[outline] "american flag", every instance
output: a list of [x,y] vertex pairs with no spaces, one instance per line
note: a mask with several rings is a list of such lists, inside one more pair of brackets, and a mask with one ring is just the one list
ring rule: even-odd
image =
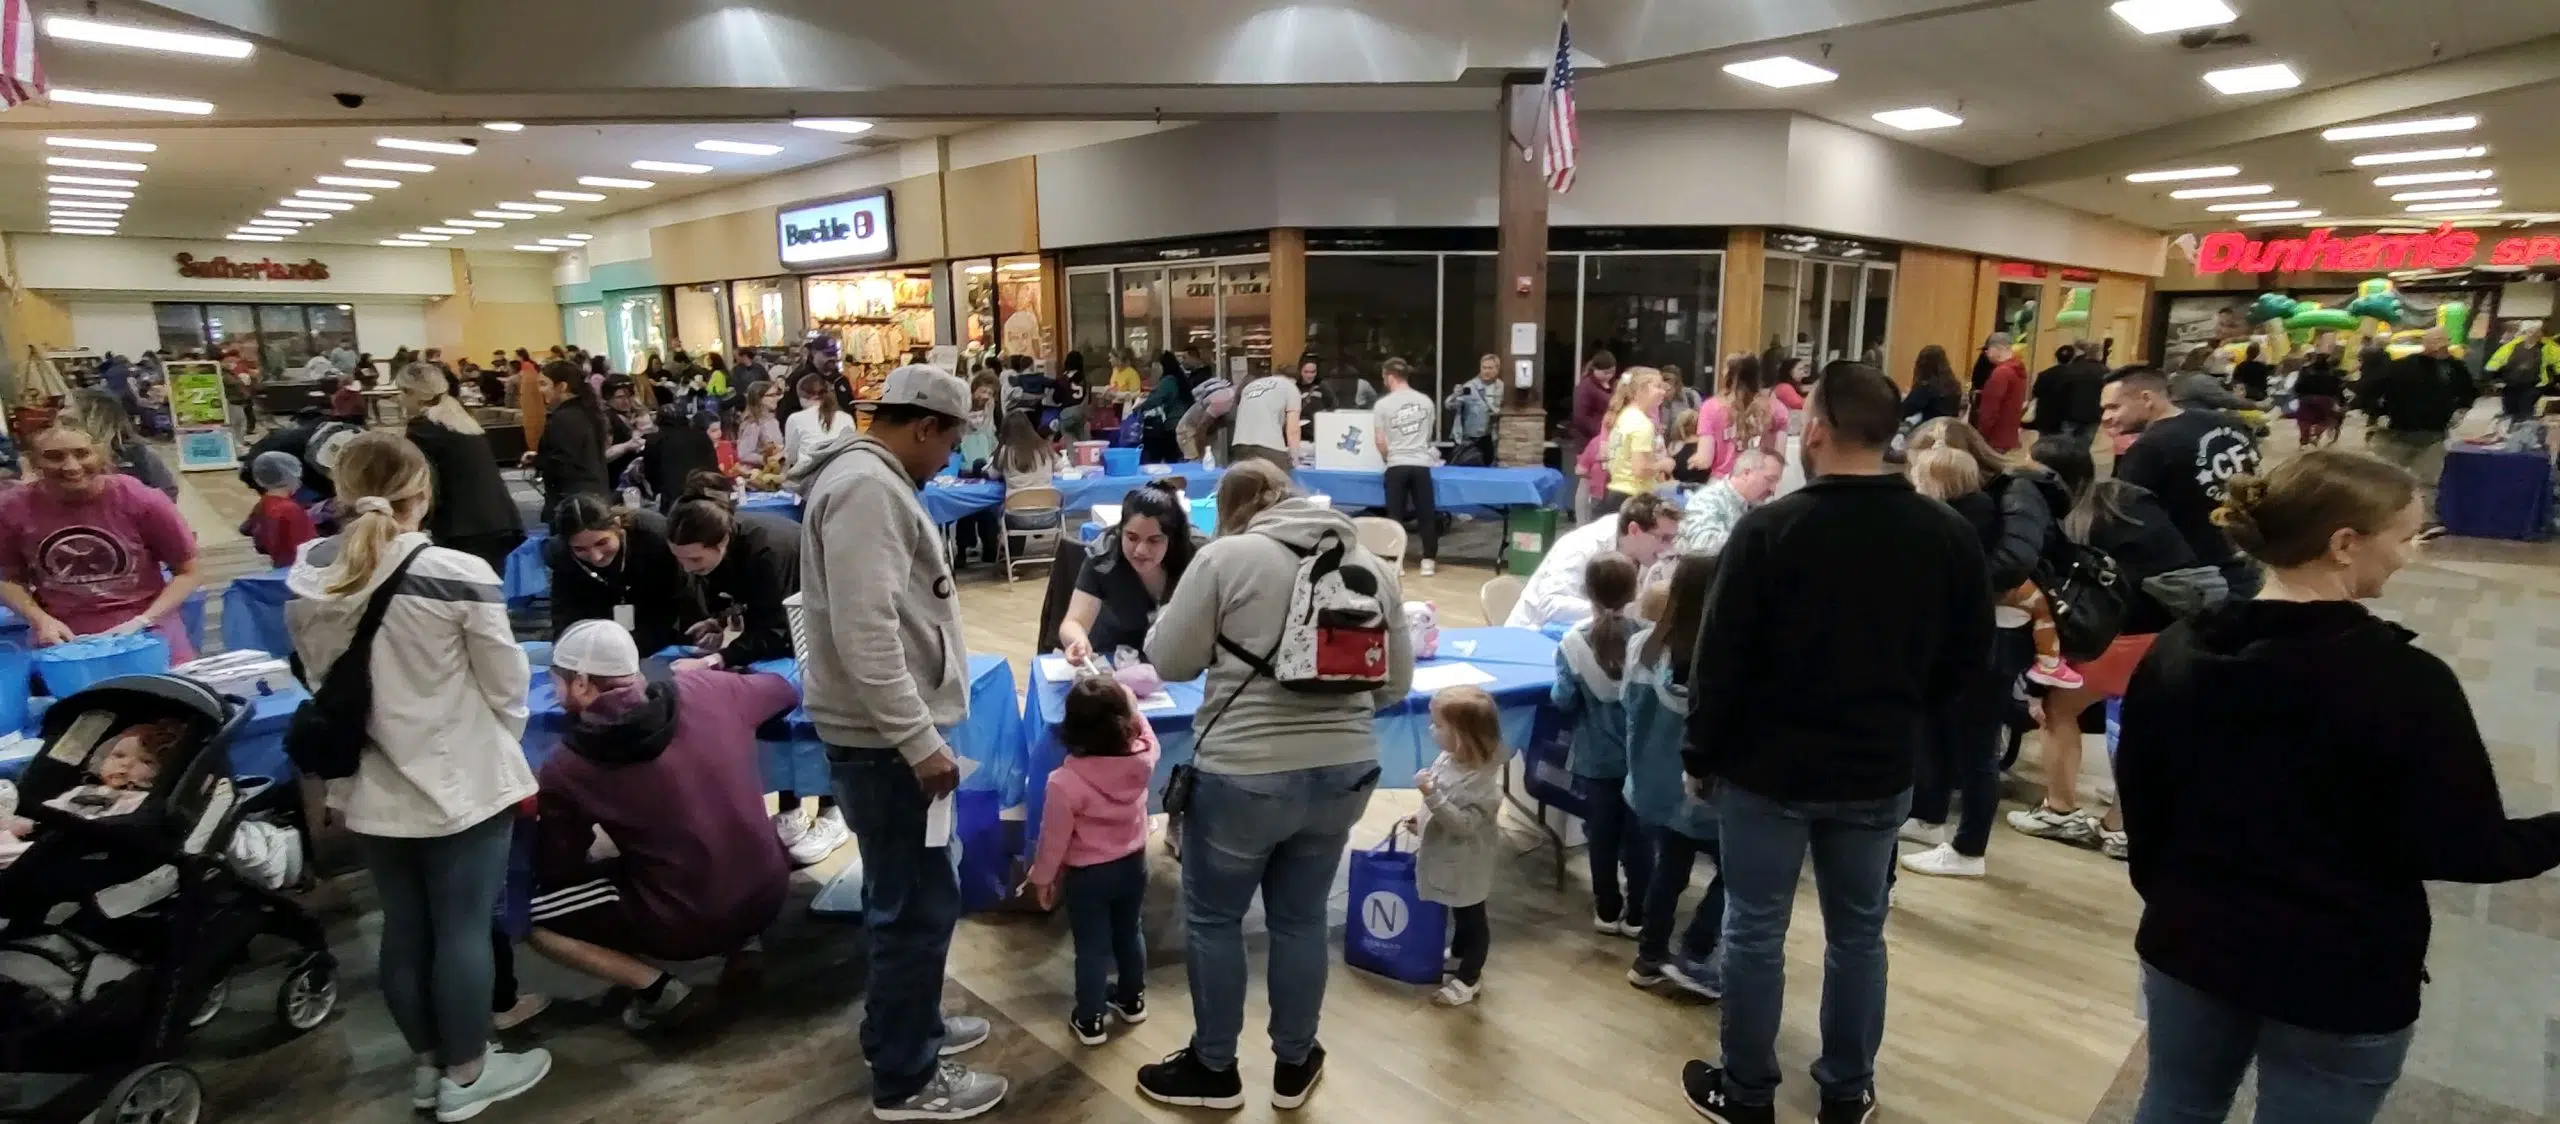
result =
[[0,110],[43,96],[48,91],[44,73],[35,53],[36,22],[30,0],[0,0]]
[[1542,126],[1544,140],[1542,170],[1554,192],[1569,193],[1574,181],[1578,151],[1578,129],[1573,90],[1573,70],[1570,58],[1569,16],[1561,21],[1556,56],[1549,70]]

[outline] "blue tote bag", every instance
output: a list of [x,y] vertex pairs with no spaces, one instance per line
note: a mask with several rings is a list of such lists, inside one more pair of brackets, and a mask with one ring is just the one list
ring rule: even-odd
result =
[[1349,914],[1345,928],[1345,961],[1350,967],[1408,983],[1435,984],[1441,982],[1447,948],[1447,917],[1444,905],[1423,901],[1418,892],[1416,854],[1399,848],[1394,830],[1377,850],[1354,850],[1349,857]]

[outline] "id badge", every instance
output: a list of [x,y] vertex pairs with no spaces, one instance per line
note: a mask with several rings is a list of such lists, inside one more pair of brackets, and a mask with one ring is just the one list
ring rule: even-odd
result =
[[615,605],[613,609],[613,621],[627,632],[635,628],[635,619],[634,606],[626,603]]

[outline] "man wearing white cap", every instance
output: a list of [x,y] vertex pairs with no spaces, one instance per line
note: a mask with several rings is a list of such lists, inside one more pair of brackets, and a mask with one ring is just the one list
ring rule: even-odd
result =
[[[677,671],[669,684],[643,681],[635,639],[613,620],[587,620],[571,626],[554,644],[551,667],[557,693],[572,725],[541,769],[531,944],[564,967],[633,991],[622,1021],[636,1032],[676,1019],[690,991],[652,963],[728,957],[724,985],[747,973],[756,940],[776,920],[787,898],[791,865],[767,819],[754,728],[798,703],[798,692],[783,675],[704,669]],[[599,827],[618,854],[600,863],[589,856]]]
[[937,527],[921,505],[919,490],[951,457],[968,425],[970,393],[960,378],[937,368],[912,363],[888,375],[867,432],[822,441],[805,450],[792,480],[807,498],[801,556],[805,635],[802,669],[806,709],[828,747],[841,805],[864,862],[864,908],[871,969],[861,1041],[872,1070],[875,1115],[884,1120],[959,1120],[994,1109],[1008,1091],[1005,1079],[940,1059],[984,1042],[990,1029],[982,1018],[941,1015],[940,1002],[949,943],[960,912],[959,886],[948,845],[927,845],[928,808],[959,785],[958,757],[943,736],[967,715],[967,658],[951,575]]

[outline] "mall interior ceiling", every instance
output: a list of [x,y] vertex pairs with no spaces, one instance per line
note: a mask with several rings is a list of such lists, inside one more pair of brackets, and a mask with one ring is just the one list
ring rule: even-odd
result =
[[[37,0],[54,98],[0,114],[0,231],[47,231],[91,202],[125,236],[218,239],[264,217],[284,240],[365,245],[392,239],[498,252],[574,231],[579,223],[828,161],[1012,120],[1169,122],[1328,114],[1350,131],[1364,114],[1491,113],[1502,76],[1541,70],[1555,53],[1558,0],[1210,0],[845,4],[828,0],[356,0],[292,4],[229,0]],[[2016,193],[2165,233],[2263,223],[2532,222],[2560,209],[2560,153],[2543,132],[2560,104],[2560,4],[2547,0],[2127,0],[1811,0],[1762,5],[1579,0],[1571,10],[1581,112],[1781,112],[1826,120],[1966,161],[1981,191]]]

